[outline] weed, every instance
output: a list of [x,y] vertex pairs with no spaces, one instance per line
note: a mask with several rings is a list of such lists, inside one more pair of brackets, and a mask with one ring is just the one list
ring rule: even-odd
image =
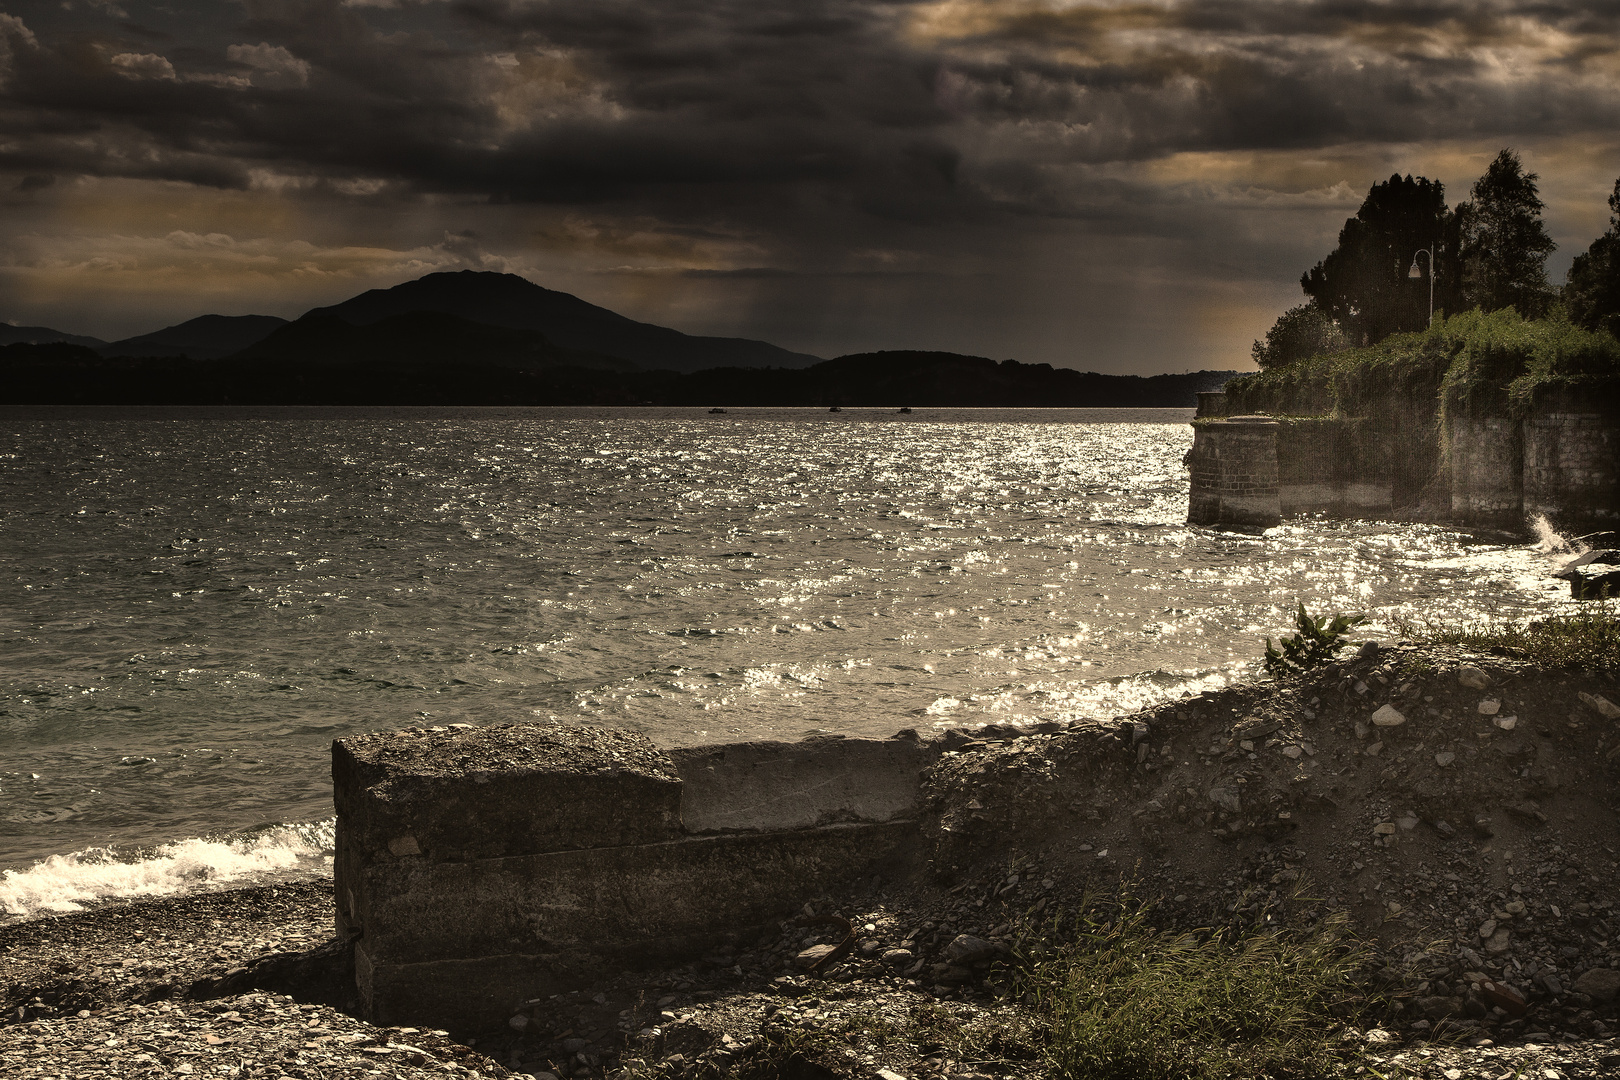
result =
[[1506,650],[1548,668],[1571,670],[1620,670],[1620,604],[1607,599],[1583,604],[1576,612],[1523,622],[1493,621],[1458,624],[1405,621],[1396,625],[1402,637],[1426,644],[1459,645],[1482,651]]
[[1298,606],[1295,622],[1299,632],[1291,638],[1279,638],[1280,649],[1274,646],[1270,637],[1266,639],[1264,667],[1268,674],[1279,677],[1312,669],[1332,660],[1336,652],[1351,643],[1344,637],[1351,627],[1365,621],[1365,616],[1336,616],[1330,620],[1312,618],[1300,602]]
[[1342,1061],[1333,1038],[1361,1000],[1353,980],[1362,962],[1362,951],[1350,936],[1342,913],[1308,924],[1278,924],[1269,911],[1244,928],[1226,927],[1183,933],[1152,928],[1151,906],[1126,898],[1110,910],[1082,912],[1069,926],[1055,925],[1025,946],[1016,987],[1046,1029],[1046,1071],[1051,1077],[1096,1080],[1210,1080],[1264,1076],[1311,1077],[1332,1075]]

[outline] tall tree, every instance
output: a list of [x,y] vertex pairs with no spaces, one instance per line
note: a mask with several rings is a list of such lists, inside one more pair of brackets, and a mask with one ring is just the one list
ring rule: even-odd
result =
[[1489,311],[1512,307],[1522,316],[1533,318],[1543,315],[1555,294],[1546,277],[1545,260],[1556,247],[1540,218],[1544,205],[1539,196],[1536,173],[1524,173],[1517,152],[1504,148],[1472,188],[1472,201],[1458,207],[1463,246],[1465,303]]
[[[1300,279],[1303,290],[1323,312],[1342,328],[1352,344],[1372,344],[1395,332],[1423,329],[1429,319],[1430,275],[1434,274],[1434,308],[1457,310],[1460,301],[1456,222],[1446,207],[1442,183],[1419,177],[1392,175],[1388,181],[1373,185],[1356,215],[1340,230],[1338,247]],[[1419,278],[1409,276],[1414,260],[1419,265]],[[1418,251],[1432,251],[1433,257],[1417,256]]]
[[1606,328],[1620,338],[1620,177],[1607,201],[1611,211],[1610,227],[1591,244],[1586,252],[1576,257],[1568,273],[1563,295],[1573,321],[1589,329]]

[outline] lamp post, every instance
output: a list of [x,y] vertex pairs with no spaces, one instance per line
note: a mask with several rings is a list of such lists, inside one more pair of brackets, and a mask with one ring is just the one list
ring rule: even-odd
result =
[[1429,257],[1429,306],[1428,325],[1432,328],[1434,285],[1434,255],[1432,249],[1419,249],[1414,255],[1414,259],[1409,271],[1408,277],[1412,280],[1423,276],[1419,266],[1417,256],[1426,253]]

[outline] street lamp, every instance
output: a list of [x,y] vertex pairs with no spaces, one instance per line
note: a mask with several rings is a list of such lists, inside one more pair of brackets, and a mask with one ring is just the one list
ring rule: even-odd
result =
[[1414,255],[1414,259],[1409,271],[1408,277],[1412,280],[1423,276],[1419,266],[1417,256],[1426,253],[1429,257],[1429,308],[1428,325],[1432,327],[1434,286],[1434,255],[1432,249],[1419,249]]

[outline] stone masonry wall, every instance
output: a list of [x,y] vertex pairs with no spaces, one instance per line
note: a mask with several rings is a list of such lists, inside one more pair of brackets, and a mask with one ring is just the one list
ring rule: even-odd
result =
[[1461,415],[1451,417],[1448,424],[1449,448],[1448,456],[1451,516],[1456,521],[1471,526],[1515,530],[1523,528],[1523,443],[1518,423],[1506,417],[1477,417]]
[[1523,432],[1523,511],[1526,516],[1545,515],[1560,531],[1577,534],[1615,528],[1620,522],[1620,404],[1609,399],[1611,394],[1578,392],[1563,387],[1538,398],[1525,422]]
[[1194,445],[1184,459],[1191,473],[1189,523],[1243,529],[1265,529],[1281,523],[1281,508],[1278,489],[1277,422],[1270,417],[1245,416],[1220,419],[1207,419],[1195,423]]

